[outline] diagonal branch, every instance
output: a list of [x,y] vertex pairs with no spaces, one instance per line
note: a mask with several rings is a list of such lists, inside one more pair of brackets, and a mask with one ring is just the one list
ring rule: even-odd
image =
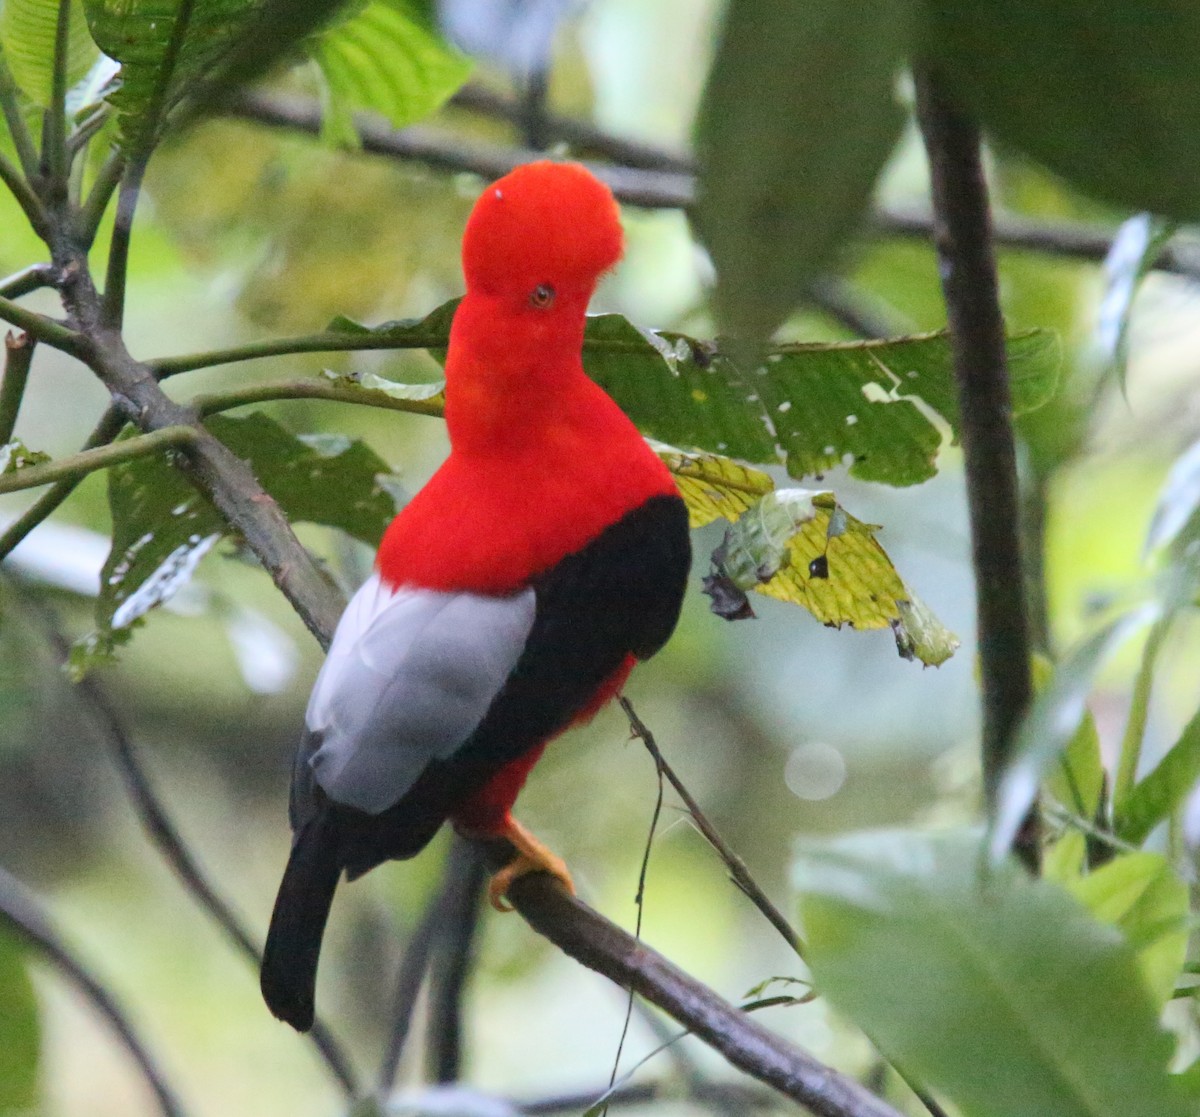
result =
[[167,1083],[157,1063],[141,1040],[121,1007],[107,990],[65,944],[49,920],[36,896],[16,878],[0,866],[0,920],[9,924],[22,939],[46,956],[104,1017],[139,1068],[154,1094],[161,1112],[167,1117],[182,1117],[184,1112],[173,1090]]
[[629,700],[622,696],[618,700],[629,720],[633,734],[641,740],[654,759],[659,770],[680,797],[700,832],[718,854],[727,867],[734,882],[759,910],[799,956],[804,958],[804,945],[799,935],[756,882],[743,861],[720,836],[685,786],[663,756],[651,732],[640,719]]
[[8,473],[0,473],[0,494],[22,490],[64,480],[78,481],[90,473],[128,460],[159,453],[171,448],[179,448],[195,441],[196,429],[190,426],[163,427],[151,433],[47,462],[27,466]]
[[[896,1110],[856,1083],[770,1031],[652,949],[637,940],[564,891],[559,883],[542,872],[519,877],[507,891],[507,898],[534,929],[574,959],[655,1004],[741,1070],[811,1110],[818,1117],[900,1117]],[[512,847],[502,842],[487,845],[498,866],[511,859]]]

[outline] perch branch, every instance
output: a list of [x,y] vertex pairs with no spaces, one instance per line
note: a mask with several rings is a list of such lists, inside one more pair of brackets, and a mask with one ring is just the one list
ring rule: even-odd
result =
[[[545,874],[533,873],[516,879],[506,897],[535,930],[579,962],[656,1005],[742,1071],[808,1108],[819,1117],[899,1117],[898,1112],[854,1081],[833,1070],[758,1023],[646,945],[637,940],[564,891],[560,884]],[[505,864],[513,854],[507,843],[489,843],[489,856],[495,853],[495,864]]]
[[9,332],[5,338],[5,360],[3,376],[0,380],[0,446],[11,441],[28,379],[35,347],[35,339],[24,333],[16,334]]

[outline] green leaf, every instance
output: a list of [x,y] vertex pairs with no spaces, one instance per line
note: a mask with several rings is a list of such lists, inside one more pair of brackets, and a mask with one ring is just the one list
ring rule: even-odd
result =
[[845,511],[829,491],[786,489],[764,495],[730,527],[713,555],[713,573],[705,579],[705,592],[712,596],[714,611],[733,620],[752,613],[742,591],[753,590],[803,607],[824,624],[864,629],[893,628],[900,654],[935,666],[951,656],[959,641],[910,592],[875,537],[876,526],[863,523]]
[[347,21],[327,31],[314,46],[312,54],[323,78],[325,93],[324,131],[332,141],[354,147],[359,143],[352,116],[357,110],[378,113],[399,129],[435,112],[468,77],[473,67],[468,59],[447,45],[435,29],[427,26],[404,0],[375,0]]
[[976,834],[877,832],[802,847],[795,869],[814,983],[832,1004],[858,1024],[886,1056],[972,1117],[1184,1117],[1192,1111],[1166,1069],[1174,1044],[1160,1026],[1131,947],[1111,928],[1099,924],[1057,885],[1033,879],[1009,861],[981,877],[981,848]]
[[1019,730],[1011,761],[1001,777],[988,843],[989,855],[995,863],[1004,858],[1047,772],[1078,731],[1086,711],[1086,700],[1100,670],[1120,645],[1141,628],[1153,622],[1161,610],[1159,603],[1149,603],[1115,619],[1068,654],[1058,666],[1051,681],[1036,697]]
[[1117,927],[1135,951],[1148,989],[1160,1008],[1170,999],[1187,954],[1189,905],[1188,888],[1161,854],[1137,852],[1123,855],[1086,875],[1065,885],[1099,920]]
[[[607,314],[588,318],[583,351],[584,367],[649,437],[674,447],[730,457],[757,464],[784,464],[794,478],[816,475],[845,462],[855,478],[901,486],[932,478],[945,429],[957,435],[958,414],[949,343],[945,332],[869,342],[779,344],[747,372],[717,344],[669,331],[641,331],[621,315]],[[1057,336],[1047,330],[1014,332],[1008,340],[1014,412],[1019,415],[1043,405],[1055,392],[1061,355]],[[382,348],[427,348],[442,361],[456,304],[454,299],[422,319],[385,323],[372,329],[340,316],[327,327],[333,333],[370,333]]]
[[729,5],[698,119],[698,144],[702,162],[695,222],[718,270],[717,311],[724,332],[758,342],[766,338],[806,294],[809,285],[862,218],[876,180],[901,133],[906,116],[895,100],[895,80],[908,51],[912,14],[910,0],[886,0],[868,6],[834,0],[734,0]]
[[39,1089],[40,1024],[37,1000],[26,967],[26,952],[9,932],[0,929],[0,1114],[38,1113]]
[[1143,280],[1148,275],[1177,228],[1176,223],[1155,219],[1151,214],[1143,213],[1134,216],[1123,223],[1115,236],[1105,261],[1105,290],[1098,312],[1096,338],[1101,351],[1124,392],[1126,382],[1129,348],[1129,333],[1134,302]]
[[946,77],[952,91],[988,131],[1039,160],[1082,189],[1127,210],[1144,210],[1185,220],[1200,218],[1200,87],[1194,70],[1200,53],[1200,8],[1187,0],[1108,0],[1103,5],[1086,0],[1007,0],[1003,5],[980,0],[926,0],[924,49]]
[[[0,45],[12,75],[24,95],[38,108],[48,108],[52,100],[53,72],[60,0],[5,0],[0,6]],[[71,0],[66,74],[68,90],[84,80],[100,53],[88,30],[82,0]]]
[[1124,801],[1116,804],[1115,831],[1118,837],[1133,844],[1141,844],[1156,826],[1167,819],[1184,800],[1200,778],[1200,712],[1186,725],[1177,741],[1149,774],[1139,781]]
[[[96,609],[98,634],[81,652],[79,667],[86,667],[91,657],[111,653],[113,637],[184,586],[198,563],[227,529],[217,511],[166,460],[143,456],[109,470],[109,500],[113,523],[113,547],[104,566]],[[238,456],[248,461],[262,485],[276,499],[291,522],[309,522],[335,527],[368,544],[375,546],[396,511],[388,466],[361,441],[338,437],[296,437],[262,413],[240,417],[214,416],[206,421],[206,427]]]
[[166,114],[243,40],[263,8],[266,0],[194,0],[189,10],[181,0],[84,0],[91,35],[107,55],[120,63],[119,84],[110,99],[121,115],[123,136],[127,144],[144,150],[156,140]]

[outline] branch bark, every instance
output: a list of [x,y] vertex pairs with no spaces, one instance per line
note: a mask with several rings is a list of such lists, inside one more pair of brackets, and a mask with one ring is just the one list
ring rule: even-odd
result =
[[[948,98],[935,71],[916,70],[917,110],[930,164],[936,243],[948,318],[959,406],[976,581],[977,623],[983,698],[983,767],[985,794],[994,808],[1002,773],[1011,758],[1017,727],[1032,698],[1031,649],[1024,590],[1015,446],[1003,324],[999,301],[987,190],[981,160],[981,141],[978,129]],[[1036,815],[1032,812],[1014,846],[1020,857],[1035,870],[1040,860]]]
[[[854,1081],[828,1067],[758,1023],[645,944],[639,942],[564,890],[558,882],[539,872],[516,879],[506,897],[533,928],[580,963],[655,1004],[741,1070],[811,1110],[817,1117],[900,1117],[898,1112]],[[506,843],[490,843],[488,852],[501,864],[512,855]]]

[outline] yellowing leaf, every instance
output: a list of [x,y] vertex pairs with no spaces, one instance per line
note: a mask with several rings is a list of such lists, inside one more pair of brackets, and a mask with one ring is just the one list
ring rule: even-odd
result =
[[705,589],[713,598],[713,611],[731,619],[752,614],[744,591],[751,590],[804,607],[824,624],[835,627],[847,624],[860,629],[893,628],[900,654],[936,666],[952,655],[959,642],[908,589],[875,536],[878,527],[857,520],[840,506],[831,492],[788,488],[767,494],[737,520],[713,555],[713,574],[705,579]]
[[721,518],[734,522],[760,499],[774,489],[774,481],[764,472],[721,455],[684,451],[650,439],[650,443],[674,475],[681,495],[688,507],[690,527],[696,529]]

